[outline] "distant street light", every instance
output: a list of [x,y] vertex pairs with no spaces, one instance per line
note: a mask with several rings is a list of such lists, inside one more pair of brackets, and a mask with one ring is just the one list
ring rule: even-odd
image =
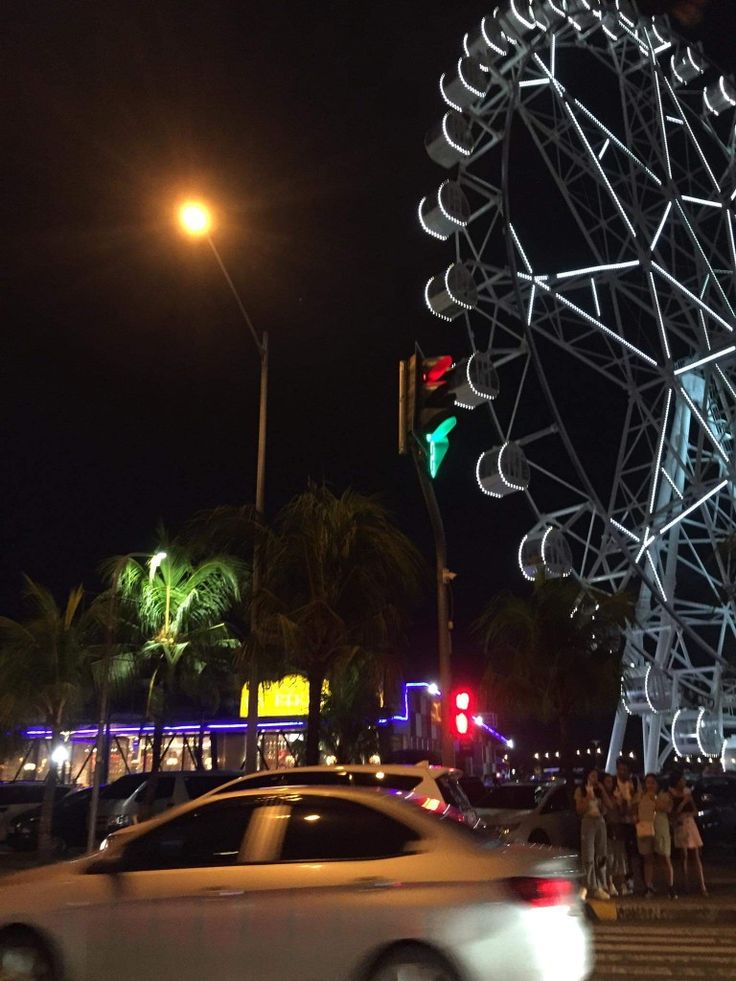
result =
[[181,226],[186,233],[194,237],[203,237],[209,235],[212,225],[212,218],[210,210],[207,206],[200,202],[194,201],[188,201],[181,205],[179,211],[179,218]]
[[[208,206],[200,201],[190,200],[181,204],[179,211],[179,221],[185,233],[194,238],[205,238],[227,283],[256,346],[260,361],[260,393],[255,506],[258,519],[263,522],[265,505],[265,464],[268,376],[268,335],[267,331],[257,332],[245,308],[241,298],[212,238],[212,214]],[[259,670],[253,645],[249,675],[245,765],[246,772],[257,770]],[[257,535],[254,548],[251,593],[252,597],[257,596],[260,584],[259,540]],[[255,621],[254,604],[251,602],[251,635],[255,634]]]

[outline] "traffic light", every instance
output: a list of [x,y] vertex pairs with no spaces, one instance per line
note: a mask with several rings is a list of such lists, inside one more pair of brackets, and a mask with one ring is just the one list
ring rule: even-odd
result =
[[453,381],[453,358],[449,355],[425,357],[418,351],[409,360],[408,396],[409,404],[409,426],[426,457],[430,476],[435,477],[449,447],[449,434],[458,422],[455,412],[455,395]]
[[461,739],[468,739],[470,734],[472,714],[474,710],[474,700],[471,691],[465,688],[460,688],[452,692],[452,718],[454,734]]

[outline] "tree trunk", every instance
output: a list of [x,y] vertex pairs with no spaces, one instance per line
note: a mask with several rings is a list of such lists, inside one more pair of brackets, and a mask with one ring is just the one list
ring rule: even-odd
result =
[[144,796],[141,804],[140,819],[142,822],[152,816],[161,765],[163,742],[163,722],[157,720],[154,725],[151,774],[148,779]]
[[309,700],[305,760],[305,765],[310,766],[319,765],[320,749],[321,698],[324,679],[322,673],[309,674]]
[[56,765],[51,758],[51,752],[56,744],[57,736],[54,729],[49,746],[48,771],[46,778],[40,816],[38,842],[38,854],[41,861],[45,862],[50,860],[53,850],[52,828],[53,812],[57,782],[57,770]]
[[219,751],[218,736],[217,732],[211,730],[210,733],[211,761],[211,770],[218,770],[219,766]]

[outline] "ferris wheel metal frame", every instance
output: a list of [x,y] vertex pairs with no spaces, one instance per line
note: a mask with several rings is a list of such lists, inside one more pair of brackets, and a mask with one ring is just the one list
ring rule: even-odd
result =
[[[736,741],[736,388],[736,87],[660,17],[643,17],[629,0],[506,0],[465,36],[457,65],[439,79],[445,114],[425,139],[428,154],[453,175],[419,202],[418,219],[427,235],[454,243],[454,261],[425,285],[425,302],[432,313],[448,321],[464,321],[471,350],[465,408],[486,401],[495,444],[477,459],[478,488],[493,498],[523,494],[535,521],[519,546],[519,564],[525,577],[576,575],[583,601],[601,591],[636,593],[636,616],[624,634],[620,702],[613,726],[607,766],[620,754],[628,716],[641,718],[646,771],[659,771],[669,756],[722,756]],[[607,486],[597,480],[550,376],[557,359],[599,381],[621,413],[621,435]],[[531,226],[513,182],[521,133],[575,232],[576,265],[562,267]],[[605,121],[581,92],[581,77],[565,78],[564,61],[584,58],[600,75],[608,100]],[[524,416],[525,396],[532,387],[544,396],[548,417]],[[472,380],[492,374],[495,382],[480,392]]]

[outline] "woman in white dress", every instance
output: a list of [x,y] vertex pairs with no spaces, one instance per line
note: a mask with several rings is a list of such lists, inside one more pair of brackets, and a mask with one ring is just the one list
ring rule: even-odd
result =
[[696,870],[698,883],[703,897],[708,895],[705,883],[700,851],[703,843],[695,818],[696,807],[693,799],[692,792],[687,786],[684,776],[676,775],[670,790],[674,803],[671,814],[674,825],[674,845],[682,851],[684,887],[687,891],[689,885],[688,874],[689,856],[692,856]]

